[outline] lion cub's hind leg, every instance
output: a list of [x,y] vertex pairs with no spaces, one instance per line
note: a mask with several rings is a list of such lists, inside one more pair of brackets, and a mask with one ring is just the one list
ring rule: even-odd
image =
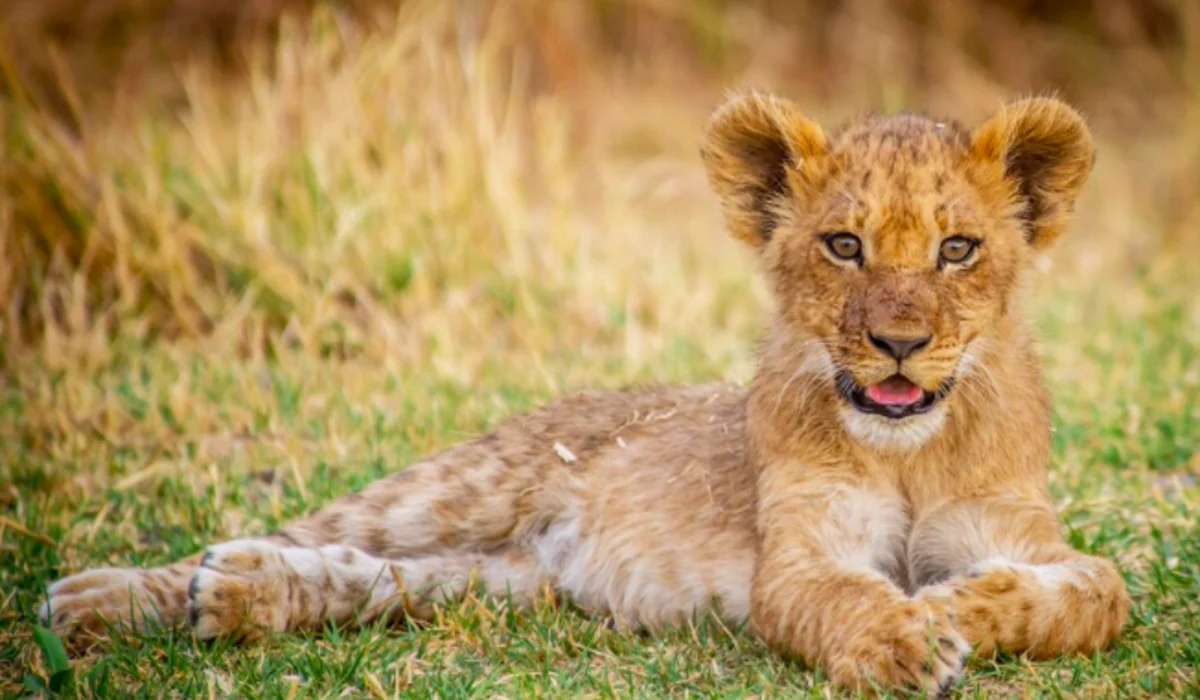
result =
[[157,569],[105,568],[92,569],[60,580],[48,587],[48,600],[39,608],[39,620],[59,632],[101,635],[112,625],[147,629],[152,621],[170,627],[184,620],[187,603],[186,590],[199,557],[195,556]]
[[284,547],[259,540],[238,540],[209,548],[188,590],[188,612],[195,636],[202,638],[229,637],[256,638],[267,633],[319,628],[330,621],[339,624],[363,623],[383,617],[399,619],[428,619],[435,605],[460,599],[473,579],[481,583],[490,595],[511,599],[514,605],[526,606],[540,591],[544,579],[531,556],[517,549],[493,553],[455,552],[394,560],[383,560],[346,545],[329,545],[316,548]]
[[[347,617],[376,590],[371,581],[390,559],[409,584],[431,578],[422,572],[447,568],[463,571],[504,561],[449,554],[457,550],[496,551],[511,547],[511,534],[524,526],[521,520],[536,504],[524,504],[541,474],[496,446],[523,448],[520,433],[501,442],[486,439],[465,443],[387,477],[265,537],[215,546],[205,566],[198,570],[201,554],[156,569],[108,568],[85,571],[50,585],[40,619],[62,634],[103,633],[111,626],[146,630],[150,621],[171,627],[187,621],[190,607],[208,615],[200,629],[226,635],[237,620],[268,629],[293,629],[300,625]],[[306,582],[288,588],[287,582]],[[202,579],[192,586],[194,574]],[[212,598],[202,597],[211,588]]]

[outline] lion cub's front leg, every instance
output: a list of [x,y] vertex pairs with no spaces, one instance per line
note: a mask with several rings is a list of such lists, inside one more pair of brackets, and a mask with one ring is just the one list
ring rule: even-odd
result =
[[1090,653],[1108,646],[1126,625],[1130,602],[1124,582],[1113,563],[1072,550],[1061,538],[1058,521],[1050,504],[1037,494],[1025,497],[1010,494],[989,498],[978,498],[947,504],[921,518],[913,530],[910,546],[910,560],[916,584],[941,581],[919,590],[918,598],[952,604],[961,630],[980,655],[1002,651],[1042,658],[1075,653]]
[[947,605],[939,600],[912,599],[884,572],[895,571],[903,555],[907,516],[899,495],[867,486],[810,479],[800,483],[780,484],[795,475],[765,473],[760,488],[759,528],[762,544],[752,592],[752,615],[755,628],[772,647],[822,669],[837,685],[860,690],[910,687],[930,693],[943,692],[960,677],[969,647],[953,625]]

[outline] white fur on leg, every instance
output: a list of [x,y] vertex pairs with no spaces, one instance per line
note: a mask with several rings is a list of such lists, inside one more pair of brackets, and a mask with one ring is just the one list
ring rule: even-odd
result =
[[1074,561],[1070,563],[1042,564],[1038,565],[1018,562],[1001,557],[994,557],[977,563],[969,568],[968,576],[982,576],[990,571],[1008,569],[1031,574],[1038,583],[1048,591],[1055,592],[1066,586],[1080,584],[1093,580],[1094,572],[1089,569],[1085,560]]

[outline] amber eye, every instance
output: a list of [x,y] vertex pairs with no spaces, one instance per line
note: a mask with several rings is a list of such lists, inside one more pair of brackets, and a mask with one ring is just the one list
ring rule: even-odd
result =
[[940,248],[939,257],[939,263],[962,264],[968,262],[973,256],[978,246],[979,241],[961,236],[954,236],[943,241]]
[[861,240],[856,235],[849,233],[844,232],[827,235],[825,239],[825,243],[827,247],[834,256],[842,260],[853,261],[861,260],[862,248]]

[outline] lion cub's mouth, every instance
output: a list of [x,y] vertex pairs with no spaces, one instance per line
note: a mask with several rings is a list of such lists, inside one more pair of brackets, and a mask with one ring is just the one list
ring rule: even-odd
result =
[[898,419],[927,412],[948,394],[954,383],[953,377],[949,379],[933,392],[926,391],[900,374],[895,374],[876,384],[863,388],[847,372],[839,372],[836,382],[840,394],[858,411]]

